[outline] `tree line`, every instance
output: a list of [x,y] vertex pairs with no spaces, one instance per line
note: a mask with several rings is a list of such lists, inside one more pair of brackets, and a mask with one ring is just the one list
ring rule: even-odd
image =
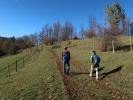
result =
[[64,25],[60,25],[62,24],[58,21],[56,22],[51,25],[46,24],[38,34],[39,36],[40,43],[51,44],[52,44],[57,41],[63,41],[68,40],[73,38],[74,34],[74,27],[72,23],[68,21],[65,22]]
[[30,48],[34,46],[35,46],[35,42],[36,44],[35,39],[36,38],[35,35],[28,35],[30,36],[25,36],[18,38],[12,37],[8,38],[4,37],[0,37],[0,56],[9,55],[7,54],[12,55],[13,55],[18,53],[22,51],[23,49]]
[[[102,24],[97,23],[96,19],[94,16],[90,16],[88,20],[88,26],[86,29],[81,23],[80,29],[81,30],[77,33],[73,24],[69,21],[67,21],[63,24],[59,23],[61,22],[59,21],[54,22],[52,25],[47,24],[42,28],[40,32],[36,32],[36,33],[18,38],[13,37],[9,38],[0,37],[0,56],[7,54],[15,54],[22,50],[26,48],[30,48],[33,46],[35,46],[41,44],[51,45],[55,43],[55,42],[59,42],[74,39],[82,39],[96,37],[100,37],[101,39],[101,43],[99,49],[102,51],[106,51],[110,49],[114,50],[112,51],[114,52],[117,48],[119,44],[117,38],[118,36],[122,35],[126,35],[131,36],[133,32],[133,24],[130,20],[125,14],[124,10],[119,3],[115,2],[114,1],[111,5],[107,5],[105,8],[105,19],[106,17],[105,25],[100,25]],[[132,46],[132,38],[130,38],[131,43],[130,43]]]

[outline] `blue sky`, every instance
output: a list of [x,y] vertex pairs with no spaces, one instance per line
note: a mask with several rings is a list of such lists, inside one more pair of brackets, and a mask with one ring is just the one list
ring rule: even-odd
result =
[[[41,29],[46,23],[51,24],[56,21],[58,20],[62,23],[64,23],[66,21],[71,21],[74,25],[77,31],[82,23],[85,27],[88,25],[88,17],[90,16],[94,16],[99,24],[104,24],[105,20],[105,16],[104,9],[107,4],[111,4],[113,0],[0,0],[0,36],[8,36],[6,37],[14,36],[19,37],[19,36],[31,34],[35,32],[39,32]],[[133,13],[132,8],[133,0],[117,0],[122,6],[126,13],[130,18],[131,19],[133,19]]]

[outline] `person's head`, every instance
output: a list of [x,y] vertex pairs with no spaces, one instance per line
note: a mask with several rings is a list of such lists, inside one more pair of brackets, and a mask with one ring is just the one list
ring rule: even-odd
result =
[[69,47],[64,47],[64,50],[67,50],[68,48]]
[[96,51],[92,51],[92,54],[96,55]]

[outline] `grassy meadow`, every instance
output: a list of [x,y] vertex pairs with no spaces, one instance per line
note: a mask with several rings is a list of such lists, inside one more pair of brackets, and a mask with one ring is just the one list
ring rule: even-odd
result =
[[[80,91],[82,91],[85,95],[89,96],[91,100],[113,100],[117,99],[111,94],[111,92],[106,89],[104,89],[104,85],[102,83],[109,85],[110,88],[111,86],[112,91],[116,91],[112,89],[115,89],[118,91],[120,91],[121,95],[126,96],[127,98],[123,100],[132,100],[133,98],[133,84],[132,86],[133,80],[133,53],[132,53],[128,50],[129,48],[125,50],[126,49],[117,50],[113,55],[112,51],[106,52],[100,52],[97,48],[98,44],[99,46],[99,39],[97,38],[90,38],[92,39],[78,40],[70,40],[70,46],[69,50],[71,51],[71,69],[69,78],[78,86]],[[1,71],[0,74],[0,99],[5,100],[71,100],[70,96],[67,92],[61,75],[57,67],[56,59],[51,52],[51,47],[53,51],[57,54],[61,62],[61,54],[64,46],[68,45],[68,41],[65,41],[60,44],[52,46],[45,46],[44,47],[40,54],[36,54],[28,61],[27,62],[24,67],[18,70],[18,72],[11,72],[10,78],[5,75],[8,72],[4,71],[6,72]],[[98,55],[101,57],[100,72],[100,79],[99,81],[95,81],[94,77],[92,78],[89,77],[90,65],[91,64],[89,60],[90,59],[91,51],[95,49],[96,50]],[[13,62],[17,59],[21,58],[25,55],[29,54],[31,52],[27,51],[23,51],[23,52],[13,56],[8,56],[0,58],[0,69],[4,68],[8,63],[12,63]],[[129,37],[119,37],[119,41],[120,41],[122,47],[129,45],[130,41],[129,42]],[[94,44],[92,43],[95,43],[95,47],[93,46]],[[78,98],[75,99],[78,100]]]
[[[49,99],[56,100],[54,99],[63,100],[61,99],[66,100],[70,97],[66,94],[66,92],[64,88],[63,82],[59,73],[59,72],[55,66],[56,65],[54,61],[50,52],[46,49],[42,50],[44,51],[41,51],[40,55],[35,55],[30,62],[31,63],[27,63],[24,68],[23,68],[17,72],[12,73],[10,77],[8,77],[0,78],[0,99],[5,100],[40,100]],[[0,62],[6,63],[7,61],[7,59],[11,59],[13,60],[12,61],[24,54],[22,53],[19,54],[14,56],[5,57],[1,58]],[[13,57],[15,59],[12,59]]]
[[[100,78],[108,84],[109,84],[114,88],[119,90],[122,94],[127,96],[129,100],[132,100],[133,98],[133,85],[132,87],[133,79],[133,68],[132,70],[133,64],[133,53],[130,52],[130,51],[123,49],[125,50],[117,50],[113,55],[112,51],[106,52],[101,52],[98,50],[96,50],[98,55],[101,57],[101,61],[100,68],[101,66],[100,74]],[[92,81],[89,77],[90,66],[91,64],[89,60],[90,59],[91,51],[94,50],[93,43],[94,39],[95,41],[95,50],[99,43],[99,39],[94,38],[96,39],[91,38],[93,39],[78,40],[74,40],[70,41],[72,46],[72,47],[68,49],[71,51],[71,57],[73,61],[71,61],[71,73],[70,77],[85,91],[89,94],[92,100],[108,100],[113,99],[109,94],[107,91],[105,91]],[[120,41],[122,47],[126,46],[124,45],[129,45],[130,42],[129,37],[119,37],[119,41]],[[65,42],[61,44],[61,48],[59,48],[55,49],[55,52],[59,55],[61,55],[61,51],[62,51],[64,46],[68,45],[68,42]],[[129,50],[129,47],[128,48]]]

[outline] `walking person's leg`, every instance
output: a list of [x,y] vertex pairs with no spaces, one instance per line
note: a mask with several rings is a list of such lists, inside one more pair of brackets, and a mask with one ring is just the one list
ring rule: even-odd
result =
[[94,66],[95,65],[91,64],[90,75],[91,78],[93,74],[93,70]]
[[99,78],[99,72],[98,71],[99,67],[97,67],[95,68],[96,72],[96,80],[100,79]]
[[67,64],[67,73],[69,76],[70,72],[70,61],[68,59]]
[[65,75],[66,73],[66,61],[64,59],[63,64],[63,71]]

